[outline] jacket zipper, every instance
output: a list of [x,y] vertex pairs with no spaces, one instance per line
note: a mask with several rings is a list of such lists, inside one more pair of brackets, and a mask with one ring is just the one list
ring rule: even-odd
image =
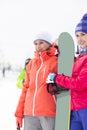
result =
[[36,85],[34,96],[33,101],[33,103],[32,114],[34,117],[35,113],[34,115],[35,104],[35,100],[37,91],[38,85],[37,81],[39,72],[43,64],[43,61],[41,57],[40,56],[41,62],[41,64],[38,70],[37,70],[35,83]]

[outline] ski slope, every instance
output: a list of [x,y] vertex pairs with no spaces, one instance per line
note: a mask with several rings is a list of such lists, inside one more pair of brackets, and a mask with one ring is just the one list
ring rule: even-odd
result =
[[21,90],[16,87],[16,83],[17,75],[19,75],[15,72],[7,72],[5,77],[3,78],[0,72],[0,130],[16,130],[16,123],[14,115],[15,110],[17,105]]

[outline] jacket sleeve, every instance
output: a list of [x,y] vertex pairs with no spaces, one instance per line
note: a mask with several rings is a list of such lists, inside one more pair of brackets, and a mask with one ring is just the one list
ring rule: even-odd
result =
[[19,99],[17,107],[15,112],[15,116],[18,117],[22,118],[24,114],[24,105],[27,91],[29,87],[29,67],[26,72],[26,76],[25,81],[23,84],[22,92]]
[[65,76],[61,74],[59,74],[57,75],[55,80],[57,84],[63,86],[65,88],[71,89],[74,90],[81,91],[85,89],[87,89],[87,63],[85,63],[85,64],[81,70],[80,71],[77,77],[72,76],[72,77]]

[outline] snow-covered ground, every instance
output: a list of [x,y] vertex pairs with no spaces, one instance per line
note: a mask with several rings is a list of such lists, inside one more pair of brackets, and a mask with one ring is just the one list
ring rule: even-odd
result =
[[18,73],[14,72],[7,72],[6,75],[7,76],[3,78],[0,72],[0,130],[16,130],[16,126],[14,114],[18,101],[21,91],[21,90],[16,87],[16,81]]

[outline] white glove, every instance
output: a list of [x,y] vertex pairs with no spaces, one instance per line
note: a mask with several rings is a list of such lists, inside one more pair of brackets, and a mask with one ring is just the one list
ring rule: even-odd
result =
[[56,74],[54,73],[50,73],[47,78],[46,83],[54,83],[54,81]]

